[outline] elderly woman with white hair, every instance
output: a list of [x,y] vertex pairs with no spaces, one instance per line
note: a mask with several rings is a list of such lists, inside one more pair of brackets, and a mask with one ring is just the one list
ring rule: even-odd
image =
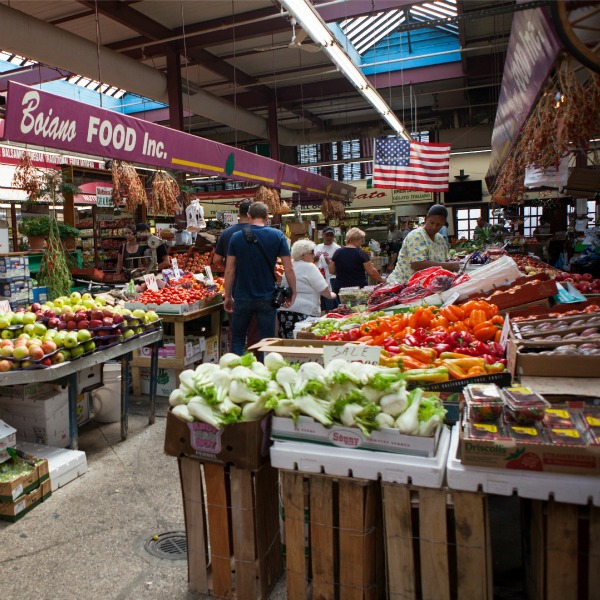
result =
[[[308,239],[300,239],[293,244],[291,250],[292,264],[296,277],[296,298],[293,304],[287,308],[283,308],[278,311],[279,321],[279,338],[293,338],[294,327],[297,322],[305,320],[308,316],[320,316],[320,296],[330,299],[336,298],[336,294],[332,293],[322,274],[314,262],[314,251],[316,244]],[[285,275],[281,284],[287,285]]]
[[345,239],[346,245],[335,252],[329,264],[329,272],[336,275],[334,291],[339,292],[340,289],[348,287],[365,287],[367,284],[367,274],[378,283],[384,283],[385,279],[381,276],[375,267],[368,253],[361,248],[365,240],[365,232],[358,228],[354,227],[349,229],[346,233]]

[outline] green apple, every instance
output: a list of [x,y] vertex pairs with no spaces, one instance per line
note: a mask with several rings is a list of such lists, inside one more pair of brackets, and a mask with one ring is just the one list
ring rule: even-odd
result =
[[96,304],[94,300],[91,298],[85,298],[87,299],[82,299],[82,303],[85,308],[88,309],[92,309],[95,305]]
[[93,340],[89,340],[83,344],[83,347],[86,353],[94,351],[96,349],[96,345],[94,341]]
[[85,352],[84,346],[83,344],[75,347],[72,347],[70,351],[71,352],[71,356],[73,359],[82,356]]
[[30,335],[34,335],[35,325],[31,323],[27,323],[23,328],[23,333]]
[[95,300],[102,306],[106,305],[106,298],[102,296],[96,296]]
[[135,334],[134,330],[132,329],[128,329],[123,332],[123,337],[124,339],[128,339],[134,336]]
[[4,316],[0,318],[0,329],[6,329],[11,324],[10,322],[10,318],[8,318],[5,316]]
[[139,319],[143,319],[145,316],[146,311],[142,309],[134,309],[131,315]]
[[36,322],[33,326],[33,333],[35,336],[42,337],[46,334],[48,330],[46,326],[42,323],[40,322]]
[[21,333],[20,333],[17,339],[23,339],[27,340],[31,339],[31,335],[29,333],[25,332]]
[[93,300],[93,296],[89,292],[85,292],[87,293],[82,294],[81,298],[83,299],[81,300]]
[[16,346],[13,351],[13,355],[15,359],[24,359],[29,357],[29,350],[26,345],[22,345],[20,346]]
[[14,339],[15,336],[13,330],[7,329],[5,329],[1,331],[0,336],[2,339]]
[[64,347],[68,349],[73,349],[79,342],[77,335],[77,332],[73,331],[69,331],[65,336],[63,342]]
[[71,358],[71,352],[67,350],[61,350],[56,354],[60,354],[63,356],[64,360],[65,361],[69,361]]
[[63,347],[64,345],[64,339],[68,331],[64,330],[60,330],[62,331],[57,331],[56,335],[53,338],[58,347]]
[[159,320],[159,318],[158,314],[154,311],[148,311],[146,314],[146,322],[149,323],[155,322],[155,321]]
[[56,308],[63,308],[63,307],[65,303],[63,298],[62,297],[58,297],[53,301],[55,309]]
[[71,303],[73,304],[78,303],[81,301],[82,297],[80,293],[76,291],[75,291],[71,293],[69,298]]
[[43,337],[42,340],[44,342],[50,341],[54,341],[54,339],[58,331],[53,329],[49,329]]
[[90,340],[92,336],[91,332],[89,330],[85,329],[80,329],[77,331],[77,335],[78,341],[82,342],[86,342]]
[[12,313],[11,318],[11,324],[15,325],[16,324],[23,324],[24,314],[26,313],[22,312],[15,312],[17,313]]
[[136,327],[134,330],[135,334],[139,334],[143,333],[144,330],[143,327]]

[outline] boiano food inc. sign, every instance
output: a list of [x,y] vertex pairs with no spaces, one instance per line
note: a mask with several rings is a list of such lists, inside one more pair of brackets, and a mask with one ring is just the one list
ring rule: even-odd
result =
[[149,165],[171,170],[182,170],[259,183],[270,186],[342,200],[349,200],[355,191],[354,187],[265,157],[166,127],[65,98],[13,82],[9,82],[4,138],[10,141],[94,156],[101,156],[143,165]]

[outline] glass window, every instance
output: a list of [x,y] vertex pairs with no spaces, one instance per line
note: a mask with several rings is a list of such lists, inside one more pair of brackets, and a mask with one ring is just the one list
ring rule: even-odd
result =
[[533,232],[538,225],[543,212],[543,206],[523,206],[523,233],[525,237],[533,237]]
[[455,210],[456,218],[456,230],[458,239],[464,238],[467,239],[473,239],[474,230],[477,225],[477,219],[482,216],[482,208],[465,208]]

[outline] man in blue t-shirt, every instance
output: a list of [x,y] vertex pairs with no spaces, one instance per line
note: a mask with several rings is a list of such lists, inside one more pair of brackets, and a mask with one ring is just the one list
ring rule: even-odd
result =
[[225,266],[225,261],[227,256],[229,243],[234,233],[241,231],[244,224],[249,222],[248,212],[253,200],[246,199],[241,201],[238,208],[238,220],[239,222],[226,228],[218,238],[213,257],[213,266],[219,271],[223,270]]
[[260,339],[275,337],[276,325],[276,308],[273,304],[273,295],[275,283],[274,269],[277,257],[281,257],[288,285],[292,290],[292,296],[282,306],[288,306],[294,303],[296,295],[296,281],[287,240],[279,230],[265,226],[268,215],[266,204],[256,201],[249,207],[249,213],[253,241],[248,241],[244,231],[237,231],[231,238],[228,248],[225,275],[225,294],[224,307],[227,312],[233,313],[232,334],[232,352],[239,355],[243,354],[248,326],[252,317],[256,316]]

